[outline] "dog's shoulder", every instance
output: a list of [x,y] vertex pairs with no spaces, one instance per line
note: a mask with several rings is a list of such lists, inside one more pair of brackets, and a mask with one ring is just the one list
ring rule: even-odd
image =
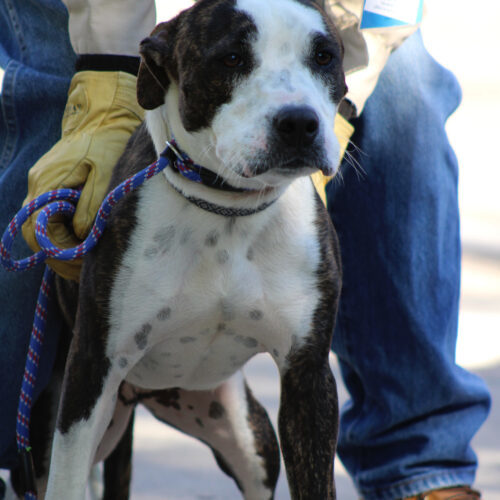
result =
[[152,140],[144,121],[134,132],[129,139],[125,149],[114,168],[110,182],[108,191],[110,191],[122,182],[145,168],[156,160],[156,151]]

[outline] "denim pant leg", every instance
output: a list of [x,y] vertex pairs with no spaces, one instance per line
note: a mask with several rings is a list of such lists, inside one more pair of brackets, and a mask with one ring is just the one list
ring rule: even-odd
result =
[[[60,127],[70,81],[74,68],[75,56],[70,45],[67,29],[67,12],[60,0],[0,0],[0,67],[5,71],[0,97],[0,197],[2,209],[0,213],[0,231],[4,231],[10,220],[20,208],[27,192],[27,170],[60,138]],[[18,400],[36,300],[44,266],[22,273],[6,272],[0,265],[0,389],[2,409],[0,413],[0,468],[11,468],[16,462],[15,424]],[[36,397],[48,382],[54,359],[61,323],[55,311],[51,310],[35,392]],[[32,253],[24,242],[21,234],[17,236],[13,252],[15,258],[24,257]]]
[[359,147],[351,160],[360,166],[354,167],[344,160],[342,175],[330,184],[328,191],[329,210],[339,235],[343,261],[344,281],[333,347],[338,356],[343,378],[352,397],[342,410],[338,453],[363,498],[372,500],[401,498],[440,486],[472,483],[477,465],[476,457],[470,446],[471,439],[489,413],[490,398],[484,382],[455,364],[461,257],[457,192],[457,163],[444,129],[446,119],[459,104],[460,90],[455,77],[429,57],[418,32],[404,43],[391,57],[360,118],[354,121],[355,131],[352,142]]

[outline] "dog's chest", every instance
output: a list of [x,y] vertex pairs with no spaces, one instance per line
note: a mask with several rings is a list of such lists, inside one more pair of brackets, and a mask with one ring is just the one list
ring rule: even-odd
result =
[[111,329],[109,341],[110,355],[120,364],[133,363],[126,379],[136,385],[152,389],[177,386],[189,389],[204,389],[218,385],[258,352],[268,351],[282,364],[291,346],[308,333],[312,316],[318,297],[315,274],[319,258],[318,245],[314,232],[313,213],[306,205],[285,211],[280,206],[259,217],[225,218],[202,212],[168,189],[160,178],[143,190],[138,210],[138,223],[114,286],[111,299]]

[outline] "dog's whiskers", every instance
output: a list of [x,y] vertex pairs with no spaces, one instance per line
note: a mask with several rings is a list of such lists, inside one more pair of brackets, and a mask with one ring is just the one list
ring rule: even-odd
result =
[[[352,167],[355,171],[359,180],[362,180],[367,174],[365,170],[362,166],[358,159],[357,159],[353,153],[346,149],[345,154],[345,159],[346,163]],[[358,155],[364,155],[365,153],[356,145],[351,141],[349,141],[349,145],[352,146],[354,153],[355,151]]]

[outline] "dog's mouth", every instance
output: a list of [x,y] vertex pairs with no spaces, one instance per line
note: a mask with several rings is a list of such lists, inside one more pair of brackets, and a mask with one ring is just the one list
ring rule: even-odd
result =
[[242,177],[251,178],[270,173],[281,176],[285,178],[305,176],[319,170],[326,176],[332,176],[334,173],[334,168],[331,163],[327,161],[324,155],[315,151],[312,151],[305,155],[299,155],[285,156],[278,154],[271,155],[267,154],[258,155],[254,162],[245,166],[241,172]]

